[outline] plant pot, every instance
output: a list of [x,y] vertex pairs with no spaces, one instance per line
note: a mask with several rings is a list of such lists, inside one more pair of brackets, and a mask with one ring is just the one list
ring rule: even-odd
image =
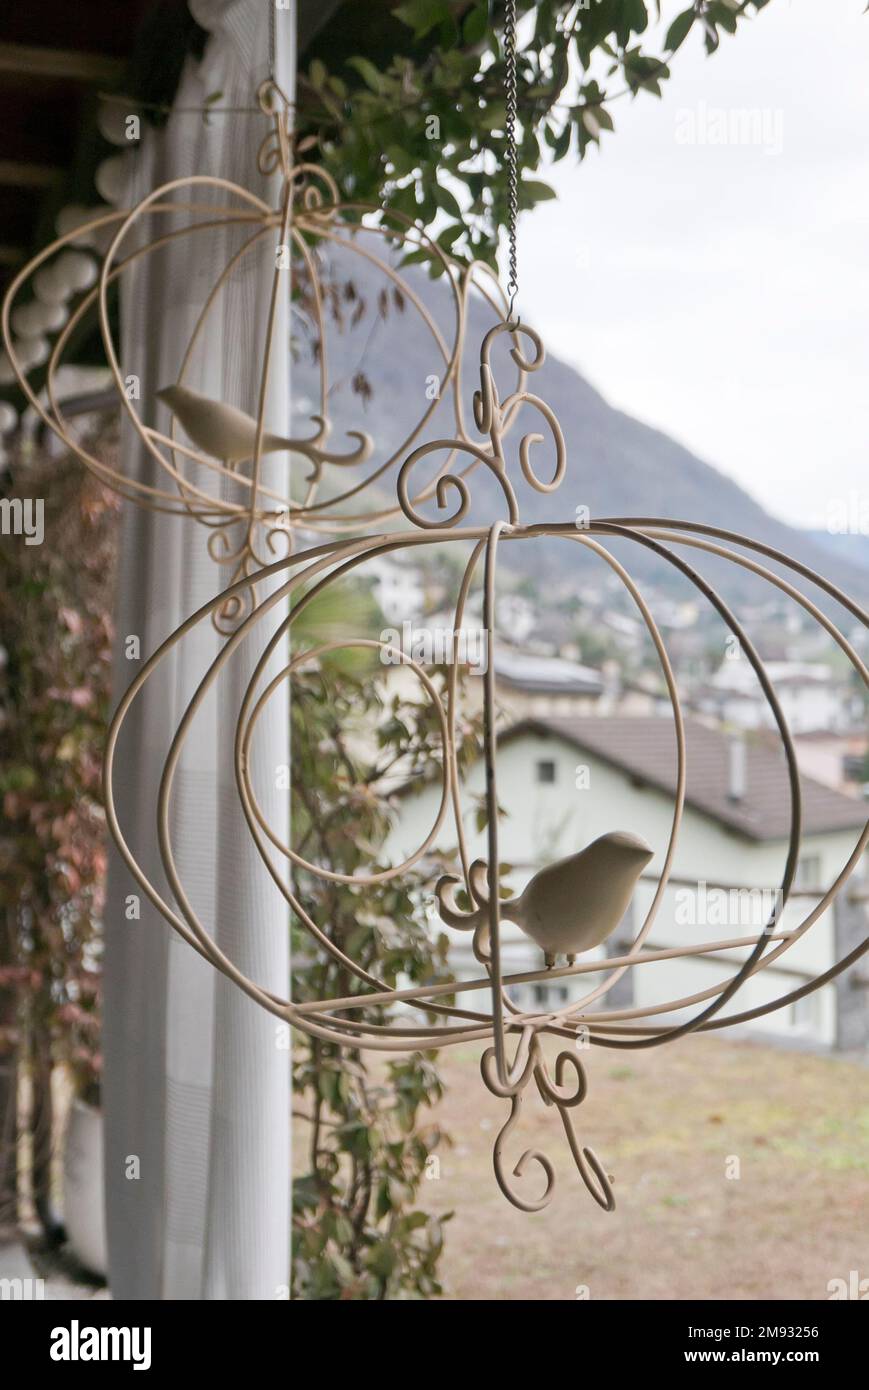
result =
[[105,1277],[107,1269],[104,1199],[103,1119],[101,1111],[76,1098],[70,1108],[64,1151],[64,1221],[71,1251],[87,1270]]

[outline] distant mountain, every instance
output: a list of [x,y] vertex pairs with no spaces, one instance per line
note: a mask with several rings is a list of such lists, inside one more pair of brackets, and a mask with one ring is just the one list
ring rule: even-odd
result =
[[[612,407],[579,372],[550,354],[541,370],[529,379],[529,389],[549,403],[561,422],[568,449],[568,473],[558,492],[540,495],[527,485],[508,446],[524,431],[547,427],[526,407],[507,444],[523,522],[571,520],[578,505],[589,506],[592,516],[656,516],[705,521],[775,546],[816,569],[857,598],[869,600],[869,545],[844,544],[867,538],[820,535],[793,528],[775,519],[729,478],[665,434]],[[376,461],[396,447],[426,406],[432,376],[443,368],[417,312],[408,301],[400,313],[393,302],[385,320],[371,327],[383,282],[365,261],[352,265],[345,254],[334,270],[338,285],[351,278],[358,300],[335,296],[346,324],[341,332],[330,331],[329,357],[332,387],[328,405],[335,425],[329,447],[341,448],[341,431],[362,427],[378,442]],[[589,564],[600,564],[579,545],[546,542],[504,546],[504,563],[542,579],[587,574]],[[462,387],[465,421],[474,439],[471,398],[479,379],[477,344],[493,320],[489,307],[476,299],[469,314]],[[763,588],[747,571],[685,548],[681,553],[730,597],[763,597]],[[479,524],[505,514],[501,491],[489,471],[481,466],[469,480],[472,502],[468,522]],[[405,271],[411,287],[445,334],[449,325],[449,290],[443,280],[432,281],[416,266]],[[668,583],[663,562],[628,542],[613,547],[635,576]],[[294,372],[294,395],[300,417],[316,405],[316,364],[302,351]],[[454,424],[445,401],[416,442],[454,436]],[[503,397],[512,386],[515,370],[507,355],[506,340],[495,352],[497,378]],[[393,501],[398,464],[377,482],[378,503],[387,505]],[[547,438],[533,452],[540,475],[546,478],[551,470],[552,449]],[[367,401],[352,391],[351,381],[361,373],[372,390]],[[425,479],[442,456],[420,463],[417,478]],[[335,469],[329,482],[346,486],[350,474]],[[355,326],[349,322],[359,300],[368,306]],[[427,515],[436,516],[436,508],[430,502]]]
[[819,530],[807,532],[813,542],[831,554],[843,557],[853,564],[864,567],[869,567],[869,535],[860,532],[839,534]]

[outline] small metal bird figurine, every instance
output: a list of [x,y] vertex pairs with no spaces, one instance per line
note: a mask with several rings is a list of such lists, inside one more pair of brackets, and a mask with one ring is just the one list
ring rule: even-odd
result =
[[[165,403],[178,420],[194,445],[205,453],[232,466],[254,456],[256,445],[257,423],[253,417],[237,408],[208,398],[184,386],[172,385],[157,391],[157,398]],[[307,440],[293,439],[264,431],[261,448],[262,454],[286,450],[303,454],[313,463],[312,478],[318,477],[323,463],[349,464],[363,462],[372,453],[373,445],[369,436],[360,431],[348,431],[349,437],[358,441],[357,449],[346,455],[331,454],[319,447],[328,438],[329,424],[322,416],[313,416],[318,428],[314,438]]]
[[[516,923],[543,951],[547,968],[554,967],[557,954],[565,954],[570,965],[578,954],[600,945],[619,924],[627,908],[642,870],[655,854],[642,838],[626,832],[609,832],[589,844],[583,851],[546,866],[535,874],[520,895],[500,902],[500,916]],[[470,912],[463,912],[457,907],[454,894],[461,881],[452,876],[443,876],[435,888],[440,916],[449,926],[474,931],[474,952],[481,961],[489,959],[489,890],[487,865],[476,860],[470,869],[469,878],[474,906]]]
[[[233,465],[254,455],[257,425],[254,418],[237,408],[210,399],[186,387],[173,385],[157,391],[157,398],[165,403],[176,417],[195,446],[215,458]],[[291,440],[265,432],[261,452],[266,453],[291,447]]]
[[600,945],[619,924],[628,906],[640,875],[655,853],[640,837],[624,832],[611,832],[598,838],[580,852],[543,868],[534,875],[520,895],[501,904],[501,915],[517,924],[544,952],[546,966],[553,967],[557,954],[565,953],[569,964],[573,964],[576,955]]

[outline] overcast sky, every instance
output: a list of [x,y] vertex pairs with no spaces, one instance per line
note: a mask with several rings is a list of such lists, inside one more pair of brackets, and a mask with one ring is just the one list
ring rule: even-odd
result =
[[520,221],[520,311],[555,353],[576,365],[612,403],[663,429],[738,481],[770,510],[797,525],[824,525],[830,501],[867,491],[869,278],[869,15],[862,15],[866,0],[771,0],[769,7],[708,59],[697,34],[677,56],[662,102],[646,94],[614,103],[615,132],[579,167],[571,155],[546,173],[560,200],[540,206]]

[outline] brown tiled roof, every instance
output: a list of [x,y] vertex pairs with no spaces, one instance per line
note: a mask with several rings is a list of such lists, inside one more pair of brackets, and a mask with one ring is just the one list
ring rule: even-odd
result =
[[[788,836],[790,819],[789,781],[782,746],[768,736],[749,737],[746,764],[746,793],[738,802],[729,797],[729,757],[728,736],[694,720],[686,720],[687,778],[686,802],[698,811],[754,840],[780,839]],[[502,742],[509,742],[527,732],[559,737],[621,769],[635,780],[673,794],[676,783],[676,741],[672,720],[659,717],[552,717],[521,720],[502,735]],[[863,827],[869,813],[866,805],[801,774],[803,832],[809,834]]]

